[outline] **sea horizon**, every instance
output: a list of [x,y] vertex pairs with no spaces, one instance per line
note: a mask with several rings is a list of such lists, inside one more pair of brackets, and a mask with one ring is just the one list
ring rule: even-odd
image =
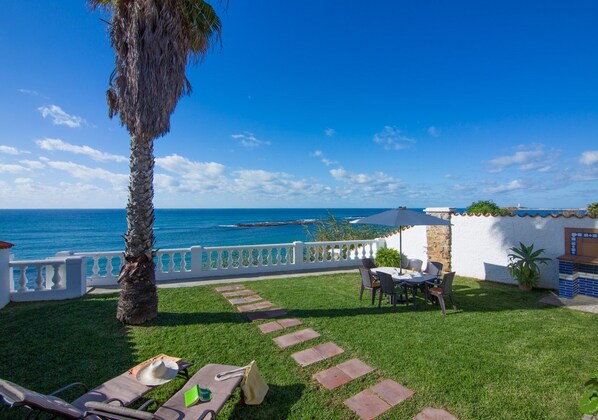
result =
[[[157,249],[188,248],[192,246],[228,246],[273,244],[313,240],[307,230],[316,221],[326,219],[330,213],[339,220],[350,220],[371,215],[389,208],[348,207],[338,208],[290,208],[156,208],[154,228]],[[62,209],[0,209],[0,240],[16,245],[10,250],[16,260],[33,259],[42,259],[53,256],[60,251],[84,252],[105,251],[120,251],[124,249],[124,241],[122,237],[126,231],[126,208],[77,209],[66,208]],[[517,213],[539,213],[543,215],[554,211],[548,210],[536,211],[531,208]],[[423,211],[422,206],[411,210]],[[459,213],[466,208],[456,208]]]

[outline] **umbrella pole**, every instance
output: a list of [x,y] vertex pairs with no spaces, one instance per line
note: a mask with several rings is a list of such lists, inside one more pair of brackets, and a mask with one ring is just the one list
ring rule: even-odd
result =
[[402,275],[402,227],[398,227],[400,228],[400,269],[399,274]]

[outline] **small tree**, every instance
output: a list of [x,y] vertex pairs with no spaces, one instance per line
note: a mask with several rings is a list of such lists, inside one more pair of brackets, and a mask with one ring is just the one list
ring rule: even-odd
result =
[[587,208],[587,213],[590,217],[597,218],[598,218],[598,202],[594,202],[594,203],[589,204]]
[[501,215],[508,215],[513,214],[508,209],[500,207],[491,200],[481,200],[473,203],[466,209],[465,214],[478,214]]
[[313,230],[306,226],[306,232],[313,241],[320,242],[351,240],[357,240],[374,239],[389,233],[394,229],[377,227],[371,225],[355,225],[346,220],[338,221],[333,215],[329,213],[326,219],[317,221],[313,226]]

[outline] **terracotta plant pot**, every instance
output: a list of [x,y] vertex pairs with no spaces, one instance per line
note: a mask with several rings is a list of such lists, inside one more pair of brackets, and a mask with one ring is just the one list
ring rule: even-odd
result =
[[532,286],[527,285],[519,284],[519,289],[522,291],[526,292],[530,292],[532,290]]

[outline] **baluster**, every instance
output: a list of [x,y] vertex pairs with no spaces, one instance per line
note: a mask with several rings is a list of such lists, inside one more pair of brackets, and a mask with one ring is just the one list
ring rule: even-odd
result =
[[208,270],[211,270],[212,268],[212,255],[213,251],[209,251],[207,254],[207,262]]
[[36,291],[43,290],[44,288],[43,283],[44,279],[42,273],[42,265],[40,264],[36,264],[35,266],[37,270],[37,275],[35,281],[36,285],[35,289]]
[[253,249],[249,249],[248,252],[248,267],[252,266],[253,264],[254,259],[253,256]]
[[174,270],[174,252],[170,252],[169,254],[168,252],[169,259],[168,268],[168,272],[173,272]]
[[110,277],[114,274],[112,274],[113,269],[112,260],[112,255],[111,257],[110,255],[106,257],[107,262],[106,265],[106,277]]
[[181,254],[181,272],[186,272],[187,270],[187,264],[186,260],[187,252],[183,251]]
[[159,272],[163,272],[164,267],[163,262],[163,253],[159,253],[157,254],[158,262],[158,270]]
[[61,263],[56,262],[58,263],[53,263],[52,266],[54,271],[52,279],[53,286],[51,288],[52,290],[61,289],[64,287],[61,283],[60,268]]
[[27,265],[19,265],[20,273],[18,284],[19,284],[18,292],[23,292],[27,291],[26,284],[27,282],[26,271],[28,267]]
[[99,264],[99,256],[94,254],[93,259],[94,264],[93,262],[92,274],[92,278],[98,278],[99,276],[99,269],[100,271]]
[[227,261],[227,268],[231,269],[232,267],[233,269],[232,264],[233,260],[232,255],[233,250],[231,249],[228,250]]

